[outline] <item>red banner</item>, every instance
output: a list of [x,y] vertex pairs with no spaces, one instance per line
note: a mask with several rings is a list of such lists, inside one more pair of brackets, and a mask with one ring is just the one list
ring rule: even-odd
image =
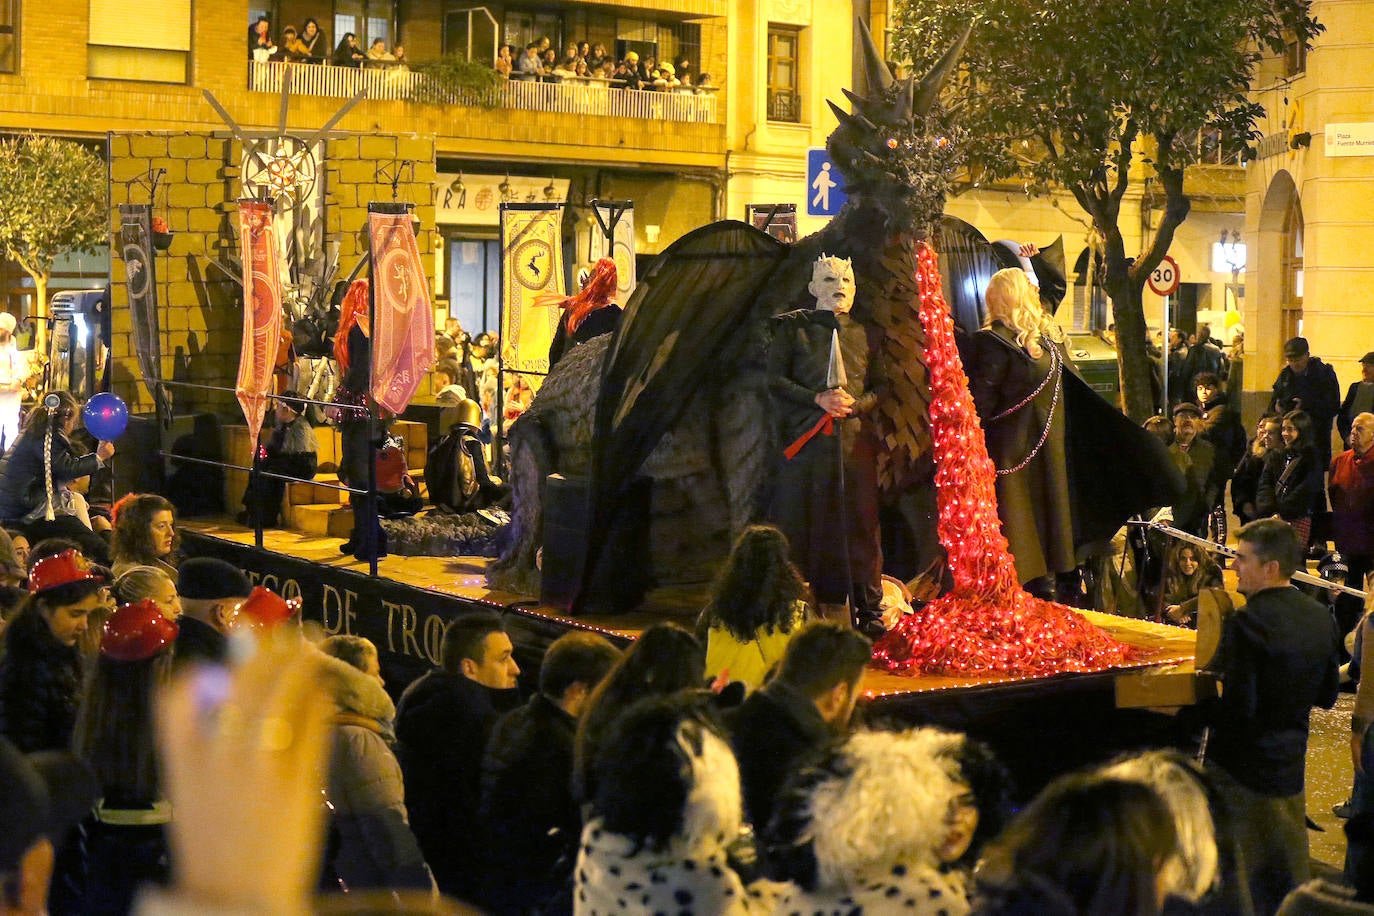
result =
[[262,426],[273,381],[273,370],[282,328],[282,294],[278,244],[273,228],[273,203],[253,200],[239,200],[240,238],[244,295],[244,324],[236,392],[255,445]]
[[372,265],[372,280],[375,298],[375,327],[372,336],[372,359],[371,390],[373,399],[382,407],[398,415],[404,411],[434,361],[434,328],[433,311],[414,233],[411,213],[369,212]]

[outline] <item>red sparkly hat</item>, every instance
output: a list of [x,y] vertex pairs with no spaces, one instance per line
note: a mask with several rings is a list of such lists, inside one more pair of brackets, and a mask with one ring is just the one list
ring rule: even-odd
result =
[[263,586],[256,586],[240,607],[238,612],[240,625],[256,628],[270,629],[288,620],[299,612],[302,603],[299,598],[285,599]]
[[99,649],[103,655],[114,660],[124,662],[142,661],[151,658],[175,640],[179,632],[179,626],[176,621],[168,619],[159,606],[151,598],[120,606],[105,622]]
[[35,564],[28,577],[28,586],[30,594],[38,594],[51,589],[76,582],[85,581],[103,582],[104,578],[95,571],[89,561],[76,549],[68,549],[60,553],[43,559]]

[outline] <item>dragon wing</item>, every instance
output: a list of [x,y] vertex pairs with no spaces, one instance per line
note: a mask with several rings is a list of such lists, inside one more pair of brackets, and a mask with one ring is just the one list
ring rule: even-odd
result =
[[762,293],[790,250],[787,245],[740,221],[719,221],[690,232],[666,249],[637,283],[608,354],[595,419],[592,467],[591,517],[583,574],[584,592],[620,510],[627,489],[664,434],[679,421],[693,397],[710,378],[711,368],[735,365],[750,337],[744,332],[757,311]]

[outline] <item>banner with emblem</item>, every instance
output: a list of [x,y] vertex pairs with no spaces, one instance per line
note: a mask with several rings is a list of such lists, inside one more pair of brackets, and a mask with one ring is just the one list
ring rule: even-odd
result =
[[244,321],[236,393],[255,445],[261,430],[274,377],[274,369],[282,328],[282,298],[280,252],[274,226],[274,204],[270,201],[243,199],[239,201],[240,242],[244,299]]
[[563,204],[506,204],[501,207],[502,285],[500,348],[504,370],[545,375],[549,370],[548,354],[563,312],[546,304],[550,296],[567,296],[562,254],[562,234]]
[[404,203],[374,203],[369,204],[369,229],[372,287],[374,293],[375,325],[372,337],[372,397],[382,407],[394,414],[403,412],[434,362],[434,314],[415,236],[412,205]]
[[[593,264],[602,257],[612,257],[616,263],[618,284],[617,303],[623,306],[628,300],[636,285],[635,237],[634,206],[632,201],[608,201],[592,200],[594,217],[591,234],[588,264]],[[613,243],[608,243],[608,237],[614,239]]]
[[153,396],[159,415],[165,419],[170,419],[170,408],[161,381],[160,340],[157,303],[156,260],[151,242],[151,204],[119,204],[120,224],[120,254],[125,266],[128,301],[132,319],[133,342],[139,368],[145,384]]

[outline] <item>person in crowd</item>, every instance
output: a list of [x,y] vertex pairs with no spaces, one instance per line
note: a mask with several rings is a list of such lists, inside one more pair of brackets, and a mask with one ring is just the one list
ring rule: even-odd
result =
[[1281,419],[1266,414],[1258,421],[1254,438],[1248,444],[1244,454],[1237,464],[1231,480],[1231,494],[1233,511],[1242,525],[1258,519],[1261,515],[1255,504],[1260,478],[1263,471],[1266,455],[1282,448]]
[[624,711],[606,735],[592,762],[596,783],[576,865],[574,912],[578,916],[618,912],[691,912],[733,916],[773,912],[773,887],[763,880],[748,885],[732,865],[729,848],[739,840],[742,830],[739,772],[729,746],[714,719],[710,702],[701,692],[684,691],[643,699]]
[[1374,350],[1363,356],[1360,361],[1361,378],[1350,385],[1337,413],[1336,426],[1342,442],[1349,442],[1354,419],[1361,413],[1374,413]]
[[534,393],[528,382],[523,375],[513,374],[504,395],[503,403],[504,429],[508,432],[510,424],[525,412],[532,403]]
[[1325,501],[1322,492],[1326,465],[1321,462],[1314,440],[1314,426],[1308,414],[1301,410],[1294,410],[1283,416],[1280,426],[1283,448],[1266,456],[1256,493],[1255,506],[1261,517],[1275,516],[1293,525],[1305,550],[1310,539],[1312,520],[1317,500]]
[[344,34],[334,51],[331,58],[333,65],[338,66],[357,68],[361,66],[366,57],[359,45],[356,35],[352,31]]
[[1231,403],[1224,382],[1224,377],[1203,371],[1194,377],[1194,383],[1201,415],[1199,435],[1212,446],[1215,455],[1213,489],[1216,499],[1212,507],[1211,528],[1220,543],[1226,542],[1226,517],[1224,502],[1226,485],[1245,452],[1246,436],[1239,412]]
[[621,82],[626,89],[638,89],[642,88],[639,66],[639,55],[632,51],[627,53],[625,57],[616,68],[613,74],[613,78]]
[[[1352,792],[1344,815],[1348,818],[1345,830],[1347,846],[1344,868],[1346,881],[1355,888],[1360,901],[1374,904],[1374,762],[1374,729],[1369,728],[1374,722],[1374,651],[1364,651],[1364,646],[1374,646],[1374,603],[1373,599],[1366,602],[1366,612],[1357,627],[1350,667],[1352,676],[1358,680],[1351,722],[1351,755],[1354,775]],[[1365,591],[1374,588],[1374,574],[1364,580]]]
[[441,667],[413,682],[402,695],[397,712],[397,754],[404,773],[405,799],[416,837],[441,891],[461,898],[474,898],[480,891],[481,840],[475,825],[480,798],[481,765],[490,732],[501,713],[517,705],[516,678],[520,670],[514,659],[512,643],[496,613],[482,611],[456,617],[445,630],[441,650]]
[[325,669],[337,709],[332,727],[326,792],[330,805],[330,817],[336,840],[331,846],[325,872],[350,891],[378,888],[433,889],[433,880],[408,822],[401,769],[389,742],[396,709],[383,684],[376,645],[362,637],[341,635],[326,638],[319,647],[328,658]]
[[31,543],[26,535],[17,529],[5,527],[4,532],[10,539],[14,549],[16,558],[20,566],[27,569]]
[[99,592],[105,582],[78,551],[70,550],[38,561],[29,575],[29,595],[4,631],[4,654],[0,661],[0,733],[25,752],[68,748],[76,720],[85,663],[77,644],[87,629],[89,614],[104,604]]
[[53,401],[53,407],[42,403],[31,410],[18,440],[0,462],[0,518],[14,523],[35,540],[53,536],[67,537],[77,541],[88,558],[103,565],[109,562],[109,551],[105,541],[92,530],[88,508],[84,497],[72,489],[73,483],[102,469],[115,453],[113,442],[98,442],[95,452],[84,454],[70,439],[80,421],[80,404],[67,390],[49,393],[45,401]]
[[504,78],[509,78],[513,68],[513,46],[508,44],[502,44],[498,50],[494,68],[500,77]]
[[595,791],[590,765],[612,723],[635,700],[648,696],[665,694],[704,685],[704,649],[692,633],[673,623],[662,622],[645,629],[588,698],[580,718],[575,744],[573,788],[575,796],[581,802],[590,801]]
[[85,823],[77,857],[63,862],[72,866],[53,883],[56,912],[121,914],[129,912],[139,887],[144,883],[165,884],[170,876],[168,839],[164,831],[173,814],[161,791],[155,745],[154,694],[168,682],[178,625],[153,601],[145,600],[120,606],[105,622],[92,675],[85,685],[73,740],[74,752],[91,767],[101,785],[101,800]]
[[1341,401],[1337,378],[1334,369],[1319,358],[1311,356],[1308,341],[1302,337],[1294,337],[1284,343],[1283,354],[1286,365],[1274,382],[1269,410],[1281,416],[1299,410],[1310,418],[1312,429],[1310,440],[1316,451],[1320,469],[1324,471],[1331,462],[1331,433],[1333,421],[1339,410]]
[[1165,576],[1163,590],[1163,616],[1166,622],[1182,626],[1196,627],[1197,596],[1204,588],[1222,588],[1222,572],[1209,553],[1199,547],[1184,541],[1177,541],[1170,547],[1165,566]]
[[697,627],[697,636],[706,641],[706,678],[742,682],[748,692],[758,689],[785,651],[786,645],[807,619],[806,586],[790,559],[787,538],[773,526],[755,525],[742,530],[714,585],[711,601],[701,613]]
[[113,571],[116,577],[135,566],[146,565],[155,566],[174,573],[180,561],[177,549],[179,545],[174,507],[167,499],[155,494],[136,494],[123,497],[115,506],[115,522],[113,542]]
[[0,913],[6,916],[44,916],[51,911],[48,898],[54,863],[54,848],[90,810],[99,798],[99,787],[93,773],[68,751],[24,755],[9,741],[0,736],[0,820],[5,826],[0,832]]
[[[774,317],[774,337],[768,353],[768,385],[774,399],[780,454],[776,455],[776,480],[768,517],[787,536],[796,564],[811,586],[820,616],[847,619],[871,638],[881,634],[881,581],[882,553],[878,519],[877,470],[878,443],[865,417],[871,414],[886,388],[875,334],[851,315],[856,288],[850,260],[822,255],[813,264],[808,290],[812,304]],[[837,341],[847,375],[841,386],[829,378],[832,345]],[[837,541],[844,541],[845,551],[837,551]]]
[[511,77],[523,80],[536,81],[544,75],[543,65],[540,55],[538,42],[530,42],[525,48],[515,65],[515,70]]
[[[318,442],[312,426],[305,414],[305,405],[295,391],[287,390],[273,402],[273,424],[270,432],[260,446],[257,466],[262,471],[310,481],[315,475],[318,467]],[[260,476],[250,480],[241,500],[245,508],[239,519],[241,523],[250,526],[277,527],[288,481],[279,478]]]
[[458,355],[455,351],[456,345],[455,341],[445,334],[440,333],[436,333],[435,338],[435,359],[436,365],[446,361],[453,361],[457,359]]
[[248,29],[248,55],[251,60],[266,61],[273,55],[277,53],[277,47],[271,36],[271,23],[269,18],[263,14]]
[[494,726],[482,767],[481,802],[477,821],[485,831],[484,905],[495,914],[570,912],[573,868],[581,829],[581,814],[571,791],[574,745],[578,718],[589,697],[622,654],[608,640],[596,634],[576,631],[559,636],[549,647],[540,664],[539,689],[527,704],[504,715]]
[[395,61],[395,55],[387,50],[386,39],[380,38],[374,38],[364,57],[368,63],[374,65],[384,65]]
[[120,604],[131,604],[145,600],[153,601],[169,619],[176,620],[182,616],[183,610],[175,581],[164,568],[153,566],[135,566],[118,576],[113,583],[115,598]]
[[1174,441],[1174,430],[1172,421],[1167,417],[1160,415],[1155,415],[1146,419],[1142,425],[1144,429],[1157,437],[1166,447],[1172,445]]
[[398,44],[393,47],[391,52],[394,59],[393,70],[409,70],[409,60],[403,45]]
[[1169,401],[1169,411],[1178,404],[1191,400],[1193,392],[1189,388],[1192,377],[1189,373],[1189,368],[1187,360],[1189,350],[1186,335],[1181,329],[1171,327],[1168,340],[1168,382],[1167,389]]
[[1216,454],[1212,444],[1200,436],[1202,417],[1200,409],[1190,402],[1183,402],[1173,409],[1174,439],[1169,448],[1170,456],[1186,481],[1186,497],[1173,506],[1174,525],[1183,530],[1196,535],[1204,535],[1211,510],[1218,500],[1216,482]]
[[[374,480],[373,468],[389,423],[369,396],[372,346],[369,305],[369,280],[359,279],[350,284],[342,302],[339,326],[335,336],[334,355],[343,376],[333,399],[338,405],[341,453],[338,469],[339,481],[355,489],[366,490]],[[349,539],[340,546],[340,553],[351,554],[361,563],[387,556],[386,534],[378,519],[377,498],[353,492],[349,499],[353,517],[353,524]]]
[[27,575],[27,569],[21,561],[8,534],[0,529],[0,633],[4,632],[5,622],[14,613],[28,593],[24,586]]
[[[1198,323],[1196,334],[1196,340],[1190,343],[1185,363],[1187,376],[1196,390],[1198,376],[1205,373],[1223,380],[1227,378],[1227,359],[1217,342],[1211,336],[1209,323]],[[1199,393],[1197,403],[1202,406]]]
[[[443,333],[447,337],[454,343],[460,343],[466,332],[463,329],[460,318],[450,316],[445,319]],[[506,45],[505,48],[513,50],[513,46]]]
[[710,74],[703,71],[696,80],[695,84],[695,88],[698,94],[715,88]]
[[1235,567],[1239,591],[1248,598],[1244,612],[1226,618],[1214,665],[1225,687],[1218,701],[1200,710],[1210,730],[1206,764],[1208,772],[1237,820],[1236,829],[1255,913],[1272,913],[1290,890],[1308,879],[1309,859],[1305,815],[1304,772],[1311,707],[1331,708],[1338,694],[1339,641],[1328,608],[1293,588],[1288,579],[1302,562],[1302,546],[1293,527],[1277,519],[1260,519],[1239,529]]
[[[988,750],[960,735],[926,727],[897,732],[861,731],[829,749],[783,789],[776,814],[764,835],[770,876],[791,882],[778,901],[778,912],[906,912],[931,915],[968,912],[966,879],[979,855],[982,840],[997,833],[1005,819],[1007,795],[1004,772],[1000,791],[989,784],[990,804],[979,799],[961,763],[975,763],[980,772],[996,767]],[[992,818],[981,817],[985,804]]]
[[300,42],[307,54],[307,61],[319,63],[325,56],[329,47],[328,40],[323,34],[316,19],[308,16],[304,21],[299,36]]
[[30,372],[28,356],[19,350],[14,335],[17,320],[11,312],[0,312],[0,454],[6,450],[17,441],[20,431],[20,420],[24,383]]
[[1053,597],[1058,576],[1071,577],[1076,569],[1065,444],[1065,419],[1062,395],[1063,373],[1073,369],[1064,348],[1065,333],[1042,308],[1038,293],[1024,270],[1013,268],[996,272],[985,291],[989,319],[973,337],[969,362],[972,395],[986,434],[989,455],[1000,471],[996,480],[998,511],[1015,560],[1018,578],[1042,596]]
[[579,59],[574,46],[570,46],[556,62],[550,71],[551,75],[561,80],[577,77],[578,73],[578,65]]
[[455,380],[459,372],[457,364],[452,361],[444,361],[436,364],[432,372],[431,386],[433,390],[436,401],[447,404],[455,404],[467,398],[467,393],[461,385],[456,384]]
[[846,733],[857,702],[863,671],[871,656],[871,644],[866,637],[834,622],[818,622],[807,625],[788,643],[777,676],[725,715],[741,775],[746,818],[761,831],[770,823],[777,791],[808,757]]
[[287,25],[283,30],[281,43],[277,52],[269,59],[290,62],[299,62],[308,60],[310,54],[308,49],[300,39],[296,27]]
[[1182,851],[1170,808],[1152,788],[1137,781],[1091,773],[1074,773],[1055,780],[1018,815],[1001,837],[991,843],[978,873],[973,912],[979,916],[1072,916],[1110,913],[1119,916],[1157,916],[1167,896],[1183,887]]
[[1331,506],[1334,541],[1348,568],[1350,581],[1361,583],[1369,572],[1374,571],[1374,413],[1364,411],[1352,418],[1349,434],[1349,449],[1336,456],[1331,463],[1328,487]]
[[176,648],[176,659],[179,666],[197,661],[223,665],[228,651],[227,637],[241,606],[254,589],[245,573],[226,561],[210,557],[194,557],[182,563],[177,574],[177,590],[183,608]]
[[595,69],[599,69],[603,67],[605,63],[610,62],[614,68],[614,60],[609,56],[603,43],[598,42],[593,44],[588,59],[589,66]]
[[27,559],[27,565],[30,575],[35,566],[42,560],[51,556],[55,556],[68,550],[80,551],[80,544],[70,538],[53,537],[43,539],[35,543],[30,550]]
[[553,76],[552,71],[556,68],[558,61],[558,56],[556,51],[552,48],[546,48],[542,50],[540,55],[542,72],[547,79]]

